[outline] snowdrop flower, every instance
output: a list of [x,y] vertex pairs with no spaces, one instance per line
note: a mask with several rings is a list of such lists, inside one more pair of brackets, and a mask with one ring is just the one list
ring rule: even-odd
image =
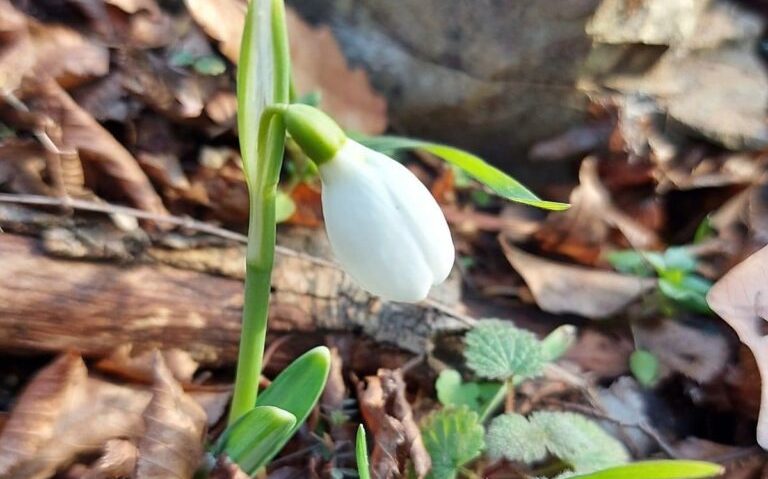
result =
[[449,228],[439,206],[426,187],[403,165],[346,137],[339,127],[319,110],[303,105],[290,105],[284,115],[287,130],[310,158],[318,164],[323,187],[322,202],[327,233],[335,256],[345,270],[366,290],[387,300],[414,302],[424,299],[432,286],[444,282],[453,266],[455,252]]

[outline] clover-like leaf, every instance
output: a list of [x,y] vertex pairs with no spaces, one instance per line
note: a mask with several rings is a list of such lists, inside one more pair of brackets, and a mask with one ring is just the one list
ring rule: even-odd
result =
[[538,411],[529,416],[529,421],[543,432],[546,438],[547,448],[551,453],[572,466],[574,472],[584,473],[619,465],[629,461],[629,456],[623,444],[609,434],[595,422],[582,415],[569,412]]
[[519,461],[527,463],[543,460],[547,454],[547,435],[536,425],[531,423],[522,415],[511,413],[496,417],[492,422],[487,432],[486,439],[488,453],[493,459],[505,458],[511,461]]
[[434,479],[452,479],[456,477],[459,469],[480,455],[484,447],[484,431],[477,414],[465,406],[458,408],[451,408],[438,411],[429,416],[422,427],[422,436],[424,444],[432,460],[432,469],[428,477]]
[[489,379],[504,380],[514,377],[518,378],[535,376],[540,373],[544,362],[541,345],[535,335],[530,332],[517,328],[510,323],[497,320],[486,320],[478,323],[465,337],[466,348],[464,354],[468,366],[475,371],[478,376]]

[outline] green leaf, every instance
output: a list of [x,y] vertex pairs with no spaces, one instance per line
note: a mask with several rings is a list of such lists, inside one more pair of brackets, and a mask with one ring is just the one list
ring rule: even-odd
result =
[[198,73],[209,76],[216,76],[222,74],[226,71],[226,64],[223,59],[215,55],[207,55],[196,59],[193,65],[194,70]]
[[279,408],[270,406],[263,406],[254,408],[225,430],[215,446],[215,453],[224,453],[240,466],[242,470],[248,474],[252,474],[268,463],[272,456],[272,451],[276,448],[280,448],[290,437],[296,422],[296,417],[292,414]]
[[702,461],[680,460],[658,460],[654,461],[645,461],[633,463],[583,475],[573,476],[569,479],[698,479],[709,478],[721,475],[724,471],[723,467],[717,464]]
[[422,428],[422,436],[425,447],[432,460],[432,469],[428,477],[434,479],[451,479],[455,478],[459,469],[480,455],[484,446],[484,431],[477,414],[466,407],[445,409],[434,413],[428,417]]
[[672,300],[680,306],[690,311],[705,314],[710,314],[711,310],[706,301],[706,297],[707,293],[712,286],[711,282],[697,275],[685,274],[679,278],[663,277],[659,279],[659,289],[663,295]]
[[577,330],[575,326],[571,325],[562,325],[554,330],[541,341],[542,359],[547,362],[555,361],[568,351],[575,341]]
[[606,432],[595,422],[582,415],[569,412],[538,411],[532,414],[528,418],[531,423],[542,430],[546,438],[547,449],[554,455],[572,466],[575,472],[589,472],[618,465],[629,461],[629,456],[622,443]]
[[697,266],[697,258],[691,253],[690,249],[683,247],[670,247],[665,252],[663,257],[665,265],[665,269],[670,270],[678,270],[686,272],[691,272],[695,270]]
[[505,458],[511,461],[521,461],[525,463],[530,463],[544,459],[547,454],[547,438],[545,433],[538,427],[530,422],[522,415],[509,413],[496,417],[491,423],[486,436],[486,441],[489,455],[494,459]]
[[477,373],[479,377],[504,381],[512,377],[521,378],[536,376],[540,373],[544,362],[542,355],[541,344],[532,333],[515,327],[508,322],[496,320],[485,320],[477,323],[475,327],[466,334],[465,341],[466,348],[464,353],[467,365]]
[[304,422],[316,404],[324,388],[330,369],[331,356],[327,347],[319,346],[307,352],[295,360],[276,377],[270,385],[257,397],[256,406],[274,406],[289,412],[295,416],[296,422],[286,439],[275,446],[271,452],[270,459],[281,450],[285,444]]
[[445,406],[466,406],[479,413],[482,406],[495,395],[502,386],[502,384],[494,382],[464,382],[459,372],[452,369],[446,369],[441,372],[436,381],[435,386],[437,393],[438,400]]
[[647,260],[643,253],[635,250],[623,250],[621,251],[615,251],[607,254],[606,258],[613,268],[622,273],[646,277],[653,276],[655,271],[653,267]]
[[381,136],[360,140],[368,147],[387,153],[403,149],[417,149],[426,151],[461,169],[477,181],[484,184],[500,196],[513,201],[545,209],[558,211],[567,209],[569,204],[542,200],[516,180],[497,168],[489,164],[479,157],[463,150],[445,145],[407,138],[392,136]]
[[362,424],[358,428],[355,447],[356,451],[356,459],[359,479],[370,479],[370,473],[366,435],[365,430]]
[[184,50],[175,52],[169,59],[169,64],[174,67],[185,67],[193,65],[195,61],[196,57],[191,52]]
[[630,370],[641,385],[645,387],[651,387],[655,385],[659,372],[659,362],[657,357],[649,351],[638,349],[631,354],[629,360]]
[[276,216],[275,218],[277,223],[283,222],[290,218],[296,212],[296,205],[292,198],[288,194],[281,190],[278,190],[275,204]]

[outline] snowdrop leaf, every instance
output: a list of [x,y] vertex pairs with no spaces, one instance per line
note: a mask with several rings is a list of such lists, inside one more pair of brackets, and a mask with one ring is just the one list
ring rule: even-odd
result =
[[478,323],[465,337],[466,348],[464,354],[468,366],[475,371],[478,376],[489,379],[504,380],[514,377],[520,378],[536,376],[540,373],[544,362],[542,352],[541,344],[533,333],[514,327],[510,323],[497,320],[486,320]]
[[487,186],[497,194],[509,200],[545,209],[558,211],[567,209],[569,204],[542,200],[518,181],[497,168],[489,164],[479,157],[463,150],[445,145],[407,138],[391,136],[381,136],[361,140],[365,145],[377,150],[390,153],[403,149],[417,149],[426,151],[461,169],[474,179]]
[[547,455],[546,440],[546,434],[537,426],[528,421],[524,416],[517,414],[505,414],[495,418],[489,427],[486,438],[488,453],[493,459],[505,458],[511,461],[519,461],[527,463],[543,460]]
[[583,475],[571,476],[571,479],[700,479],[718,476],[723,473],[723,467],[717,464],[702,461],[680,460],[655,460],[653,461],[643,461],[611,468]]
[[289,439],[292,434],[292,430],[296,423],[296,416],[282,409],[270,406],[261,406],[253,409],[228,428],[222,435],[217,444],[216,452],[223,452],[245,472],[251,475],[266,464],[272,456],[272,451],[281,448],[283,443]]
[[432,460],[432,470],[427,477],[433,479],[452,479],[456,477],[459,469],[479,456],[484,446],[484,431],[477,414],[466,407],[446,409],[436,412],[429,416],[422,428],[422,436],[424,444]]
[[529,416],[529,421],[543,432],[548,449],[551,453],[572,466],[573,470],[578,473],[584,473],[615,466],[629,461],[629,456],[622,443],[606,432],[595,422],[582,415],[568,412],[538,411]]
[[268,459],[273,458],[304,422],[314,407],[324,388],[330,369],[330,351],[325,346],[319,346],[305,353],[294,361],[276,377],[270,385],[257,397],[256,406],[272,406],[282,409],[295,416],[295,423],[283,441],[274,443]]

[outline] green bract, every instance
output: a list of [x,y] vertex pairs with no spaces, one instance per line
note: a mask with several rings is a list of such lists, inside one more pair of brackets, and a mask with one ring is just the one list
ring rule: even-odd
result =
[[504,380],[514,377],[520,378],[536,376],[540,373],[544,362],[542,355],[541,344],[534,334],[517,328],[507,322],[496,320],[485,320],[480,322],[466,334],[465,339],[466,348],[464,353],[468,366],[475,371],[478,376],[489,379]]
[[432,460],[432,468],[428,477],[435,479],[452,479],[456,477],[460,468],[479,456],[484,446],[484,431],[477,414],[465,407],[445,409],[434,413],[428,417],[422,428],[422,437],[426,448]]
[[319,165],[332,159],[343,145],[347,138],[343,131],[334,120],[320,110],[311,106],[302,104],[294,104],[287,107],[283,114],[286,129],[308,157]]

